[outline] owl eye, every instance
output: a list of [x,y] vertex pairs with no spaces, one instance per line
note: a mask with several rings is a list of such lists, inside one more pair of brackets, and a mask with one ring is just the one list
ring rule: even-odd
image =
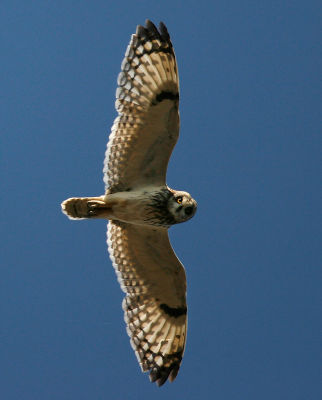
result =
[[176,201],[178,204],[182,204],[183,199],[182,196],[180,196],[176,198]]

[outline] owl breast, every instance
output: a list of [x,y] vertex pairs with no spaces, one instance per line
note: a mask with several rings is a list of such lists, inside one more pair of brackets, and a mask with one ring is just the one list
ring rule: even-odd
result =
[[106,205],[112,210],[109,219],[122,221],[139,225],[145,225],[169,227],[176,222],[172,216],[168,209],[168,201],[172,194],[166,187],[154,188],[149,187],[138,190],[133,190],[105,195]]

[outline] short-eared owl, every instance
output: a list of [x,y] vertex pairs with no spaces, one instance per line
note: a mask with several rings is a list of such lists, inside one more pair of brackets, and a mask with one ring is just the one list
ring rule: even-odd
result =
[[123,303],[128,332],[132,345],[143,372],[149,371],[151,381],[161,385],[168,379],[172,382],[177,375],[185,347],[187,325],[186,280],[184,268],[173,251],[168,236],[168,228],[174,224],[187,221],[196,213],[197,203],[187,192],[170,189],[166,184],[166,174],[168,162],[179,135],[179,85],[176,61],[172,44],[166,26],[161,22],[158,30],[152,22],[147,19],[145,27],[139,26],[132,37],[121,66],[116,94],[116,109],[118,113],[111,130],[104,165],[105,194],[99,197],[71,198],[62,202],[62,211],[71,219],[100,218],[109,219],[107,238],[109,253],[121,287],[126,294]]

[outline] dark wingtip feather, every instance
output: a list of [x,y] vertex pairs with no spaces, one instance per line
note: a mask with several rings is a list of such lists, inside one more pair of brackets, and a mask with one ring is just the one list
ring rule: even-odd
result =
[[150,20],[146,20],[146,30],[148,35],[151,40],[156,39],[162,40],[160,33],[156,27]]
[[169,382],[173,382],[175,379],[178,373],[179,369],[179,364],[174,364],[170,366],[172,367],[155,367],[150,370],[150,374],[149,377],[151,382],[153,383],[155,382],[159,387],[162,386],[169,378]]
[[175,365],[171,371],[169,375],[169,381],[172,382],[174,381],[178,374],[179,369],[179,365]]
[[160,34],[158,30],[154,24],[153,23],[153,22],[148,19],[146,21],[146,28],[149,32],[150,31],[159,36]]
[[161,21],[159,24],[159,28],[161,35],[161,36],[164,40],[168,41],[170,40],[170,36],[167,29],[166,25]]
[[158,368],[153,368],[150,373],[150,380],[153,384],[154,382],[156,383],[158,387],[162,386],[166,381],[168,377],[168,371],[162,368],[156,369]]
[[167,380],[167,376],[163,376],[157,380],[156,383],[158,387],[162,386],[166,381]]
[[141,38],[147,40],[145,39],[152,38],[159,38],[164,41],[166,42],[170,42],[170,36],[166,27],[164,23],[162,22],[159,23],[159,31],[157,28],[154,23],[150,20],[146,19],[145,23],[145,27],[141,25],[138,25],[136,29],[136,35]]
[[142,38],[146,38],[148,37],[148,33],[146,29],[146,28],[141,25],[138,25],[136,31],[136,35]]

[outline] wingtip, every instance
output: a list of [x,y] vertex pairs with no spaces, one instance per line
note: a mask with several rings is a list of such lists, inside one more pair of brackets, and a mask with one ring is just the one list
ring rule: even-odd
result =
[[160,34],[157,28],[153,22],[150,20],[148,19],[145,21],[146,25],[146,29],[151,32],[152,32],[156,35],[159,36]]
[[146,28],[141,25],[138,25],[136,29],[136,35],[140,37],[147,37],[147,32]]
[[162,38],[168,41],[169,39],[170,41],[170,36],[167,29],[166,25],[161,21],[160,20],[159,27],[159,28]]
[[136,35],[139,37],[144,38],[148,38],[149,36],[153,36],[158,37],[162,39],[167,42],[170,41],[170,36],[167,29],[166,25],[161,21],[159,24],[159,30],[156,26],[150,19],[146,19],[145,22],[145,26],[139,25],[137,25],[136,31]]
[[172,383],[175,379],[177,377],[180,366],[181,365],[174,365],[170,368],[164,368],[166,367],[157,368],[155,367],[150,370],[149,378],[151,383],[155,383],[159,387],[163,385],[167,380]]

